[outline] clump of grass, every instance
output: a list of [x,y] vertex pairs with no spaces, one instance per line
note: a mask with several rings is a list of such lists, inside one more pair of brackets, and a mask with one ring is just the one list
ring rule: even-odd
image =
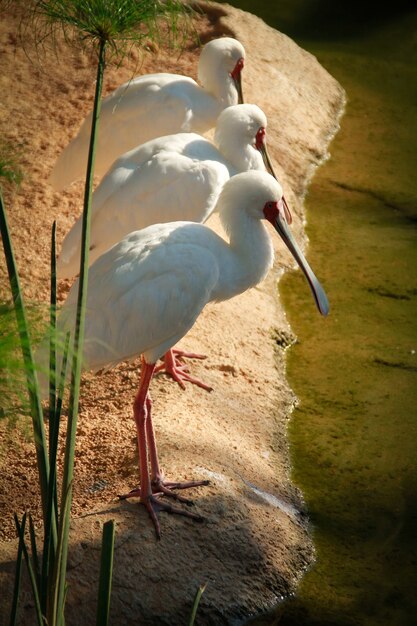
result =
[[[28,415],[30,411],[27,390],[24,364],[21,349],[21,340],[19,336],[14,307],[12,303],[0,302],[0,418],[6,418],[13,423],[18,415]],[[32,306],[27,308],[27,315],[31,338],[35,345],[45,333],[46,328],[44,307]]]
[[23,406],[24,388],[25,384],[24,379],[24,373],[21,360],[20,347],[19,340],[17,334],[16,322],[13,309],[8,305],[0,303],[0,394],[1,398],[0,411],[0,419],[6,417],[13,405],[14,407],[13,412],[22,410]]
[[20,185],[23,179],[23,170],[21,164],[21,160],[22,146],[19,144],[15,144],[2,138],[0,141],[0,180],[6,181],[11,184]]
[[[9,409],[14,405],[17,410],[22,409],[22,405],[24,382],[24,374],[19,353],[20,346],[17,334],[16,321],[13,306],[0,302],[0,394],[1,398],[0,411],[0,418],[5,417]],[[23,173],[19,164],[20,156],[15,146],[10,142],[0,138],[0,188],[2,183],[20,184],[23,178]],[[5,0],[0,0],[0,8],[5,8]]]

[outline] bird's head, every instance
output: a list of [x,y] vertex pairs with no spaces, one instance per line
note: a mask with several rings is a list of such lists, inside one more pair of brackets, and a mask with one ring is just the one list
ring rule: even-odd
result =
[[234,176],[226,183],[220,196],[219,200],[221,204],[238,206],[254,219],[265,219],[271,224],[287,246],[306,277],[314,297],[318,309],[322,315],[327,315],[329,311],[327,296],[309,265],[293,236],[287,221],[288,208],[284,199],[282,187],[276,179],[266,172],[258,171],[248,171]]
[[[240,171],[252,169],[264,169],[277,179],[267,148],[266,136],[267,118],[261,108],[253,104],[241,104],[228,107],[222,111],[217,120],[216,125],[214,141],[224,156]],[[283,201],[288,224],[292,224],[292,217],[287,203],[284,197]]]
[[[208,42],[203,48],[200,57],[198,69],[198,78],[202,86],[224,102],[226,106],[239,103],[243,103],[242,82],[241,77],[245,62],[245,51],[241,43],[235,39],[230,37],[222,37]],[[233,86],[232,90],[229,85]]]
[[256,104],[237,104],[225,108],[220,114],[216,122],[215,135],[215,142],[219,147],[222,152],[229,150],[238,151],[243,151],[246,146],[256,147],[257,135],[258,131],[261,127],[265,129],[267,124],[267,120],[263,111]]

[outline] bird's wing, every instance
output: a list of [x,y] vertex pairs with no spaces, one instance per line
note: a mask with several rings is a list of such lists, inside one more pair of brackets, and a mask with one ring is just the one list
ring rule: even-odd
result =
[[118,91],[103,103],[101,125],[99,136],[97,152],[98,158],[98,166],[102,172],[104,160],[108,169],[114,160],[127,151],[154,138],[180,132],[189,132],[192,128],[193,113],[201,88],[190,78],[174,75],[157,74],[148,77],[144,76],[121,91]]
[[[97,249],[91,255],[90,264],[102,253],[128,233],[141,227],[139,226],[120,232],[122,227],[118,227],[117,212],[118,208],[123,206],[123,202],[126,201],[126,193],[123,193],[123,186],[135,171],[149,160],[161,142],[159,138],[142,145],[117,159],[95,190],[93,196],[91,210],[92,231],[91,235],[90,246]],[[73,225],[63,240],[57,264],[58,278],[70,278],[76,275],[79,270],[81,245],[82,214]],[[104,211],[103,208],[110,197],[109,203]],[[103,226],[100,230],[100,220],[104,220]],[[95,237],[94,228],[94,221],[97,232]],[[105,234],[107,229],[110,229],[109,235]],[[112,234],[112,222],[115,229]]]
[[[184,154],[183,145],[178,145],[173,141],[161,147],[158,146],[139,163],[126,159],[123,163],[120,158],[101,184],[107,188],[97,190],[100,196],[94,198],[93,223],[93,243],[97,244],[105,239],[108,226],[122,229],[119,238],[129,232],[156,223],[183,220],[200,222],[205,221],[212,210],[223,185],[229,177],[229,172],[215,147],[197,135],[190,135],[193,144],[201,144],[200,156]],[[100,204],[101,197],[106,200]]]
[[[178,133],[160,137],[148,141],[120,156],[112,165],[96,189],[93,197],[92,216],[100,209],[109,197],[117,195],[126,181],[126,187],[137,187],[139,183],[147,188],[146,194],[152,192],[155,181],[144,169],[153,159],[157,159],[158,155],[165,152],[171,153],[174,160],[176,155],[186,154],[187,145],[202,143],[206,154],[209,154],[212,160],[221,157],[220,153],[209,141],[194,133]],[[153,168],[153,175],[158,177],[161,172],[157,171],[157,162]],[[198,156],[200,160],[204,157]]]
[[[96,370],[143,353],[154,362],[187,333],[206,304],[211,298],[211,293],[218,280],[219,270],[217,259],[213,252],[219,238],[211,231],[199,224],[181,223],[154,226],[131,234],[101,257],[90,269],[85,334],[85,346],[84,351],[86,366]],[[61,333],[73,323],[77,286],[76,282],[71,290],[59,320]]]
[[[152,224],[181,220],[204,222],[213,210],[222,187],[229,177],[229,172],[218,150],[207,140],[198,135],[182,133],[153,140],[119,158],[97,188],[93,197],[90,249],[90,262],[94,261],[103,253],[129,233]],[[63,241],[58,262],[58,276],[62,278],[74,276],[79,269],[81,232],[81,218],[78,219]]]
[[[193,79],[181,75],[161,73],[140,76],[121,86],[104,100],[102,108],[104,131],[110,130],[115,120],[126,128],[141,133],[149,133],[153,129],[151,136],[155,137],[177,132],[187,132],[191,129],[189,124],[196,104],[201,108],[200,95],[204,98],[204,92]],[[148,121],[148,127],[141,129],[139,125],[141,121]]]
[[[184,76],[169,74],[153,74],[139,77],[121,86],[103,100],[101,108],[95,167],[95,173],[100,176],[104,175],[111,165],[120,155],[153,138],[176,132],[189,131],[192,126],[193,110],[196,100],[201,99],[201,89],[193,79]],[[58,158],[50,175],[49,182],[57,189],[61,189],[79,177],[85,175],[92,117],[91,112],[83,122],[76,136],[64,149]]]

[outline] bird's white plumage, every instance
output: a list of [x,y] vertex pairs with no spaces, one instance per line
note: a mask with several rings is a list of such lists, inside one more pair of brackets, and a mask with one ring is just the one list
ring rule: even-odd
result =
[[[181,133],[158,138],[147,142],[117,159],[100,183],[93,195],[90,249],[90,263],[94,262],[100,255],[130,232],[153,224],[178,220],[204,222],[213,210],[220,192],[227,179],[237,173],[251,169],[265,170],[261,153],[254,146],[257,131],[267,125],[266,117],[259,107],[249,104],[230,106],[221,113],[216,124],[215,141],[217,147],[208,140],[195,133]],[[67,235],[63,242],[57,268],[59,278],[71,278],[79,271],[81,230],[81,218],[79,218]]]
[[[116,158],[127,151],[155,137],[178,132],[194,132],[203,133],[213,127],[220,112],[226,107],[238,103],[238,94],[234,81],[230,75],[239,60],[245,57],[244,47],[236,40],[227,36],[210,42],[204,46],[200,56],[198,74],[201,87],[192,79],[186,76],[163,73],[140,76],[121,86],[102,101],[95,167],[95,173],[100,176],[104,174]],[[76,179],[85,175],[91,124],[91,113],[84,121],[76,137],[68,144],[59,157],[51,173],[49,181],[57,189],[61,189]]]
[[[85,331],[84,359],[86,368],[96,370],[143,353],[147,362],[154,362],[177,343],[189,330],[206,304],[213,301],[223,301],[241,293],[262,280],[272,265],[273,249],[269,234],[261,221],[264,216],[263,209],[266,202],[280,200],[283,192],[278,182],[267,173],[253,171],[236,175],[227,182],[218,200],[220,216],[230,236],[229,244],[206,226],[189,222],[158,224],[130,234],[100,257],[90,268]],[[78,286],[78,279],[72,287],[58,321],[59,331],[63,333],[73,328]]]
[[[108,366],[146,351],[150,355],[156,349],[159,357],[177,342],[192,326],[198,314],[204,306],[218,277],[218,267],[211,251],[199,245],[198,236],[189,223],[176,222],[173,228],[171,223],[158,228],[154,226],[131,234],[95,262],[91,270],[86,322],[85,365],[93,370]],[[76,302],[76,291],[71,291],[67,304],[71,309],[71,319]],[[187,237],[182,236],[181,228],[186,229]],[[197,243],[192,242],[193,233],[196,237]]]

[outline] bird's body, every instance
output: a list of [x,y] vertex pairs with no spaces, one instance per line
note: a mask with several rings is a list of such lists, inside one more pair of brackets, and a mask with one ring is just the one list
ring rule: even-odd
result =
[[[234,39],[226,37],[214,40],[205,45],[201,53],[198,72],[201,88],[191,77],[165,73],[152,74],[140,76],[122,85],[102,101],[95,167],[95,174],[101,177],[120,155],[153,138],[179,132],[191,132],[204,133],[214,126],[218,116],[223,109],[241,101],[240,76],[245,54],[242,45]],[[76,137],[68,144],[59,157],[51,173],[49,181],[57,189],[61,189],[75,180],[85,175],[91,124],[91,112],[84,121]]]
[[[195,133],[180,133],[151,140],[117,159],[94,192],[92,206],[90,250],[90,264],[128,233],[154,224],[180,220],[204,222],[214,209],[219,194],[226,180],[237,173],[251,169],[266,170],[257,139],[259,131],[266,128],[267,122],[265,115],[256,105],[242,104],[229,107],[220,114],[216,125],[215,144]],[[81,218],[79,218],[63,241],[57,266],[58,278],[70,278],[77,274],[80,262]]]
[[[210,229],[200,224],[185,222],[174,222],[166,224],[159,224],[131,233],[98,259],[90,269],[85,334],[84,362],[88,369],[97,370],[143,354],[147,362],[156,362],[190,330],[201,311],[208,302],[226,300],[258,283],[271,266],[273,255],[271,243],[262,223],[256,223],[256,232],[246,232],[246,240],[256,240],[255,258],[247,259]],[[69,312],[72,320],[77,298],[76,284],[70,291],[63,313]]]
[[[100,257],[90,268],[85,330],[84,356],[86,368],[99,369],[142,354],[141,385],[134,404],[134,415],[137,426],[141,477],[141,487],[127,496],[138,495],[148,511],[160,536],[156,511],[162,508],[181,514],[187,513],[162,502],[155,494],[163,493],[181,500],[171,489],[198,485],[203,483],[171,484],[165,482],[160,471],[151,419],[151,403],[148,390],[157,360],[189,331],[206,304],[226,300],[255,285],[265,277],[273,262],[273,249],[270,235],[261,220],[266,219],[272,223],[290,248],[306,275],[320,311],[327,315],[328,306],[325,294],[294,241],[286,225],[281,186],[266,172],[251,171],[233,176],[225,185],[218,199],[218,210],[230,242],[225,241],[205,225],[187,222],[158,224],[130,234]],[[58,321],[58,329],[64,333],[73,327],[78,285],[78,280],[71,289]],[[147,465],[148,451],[151,469]]]

